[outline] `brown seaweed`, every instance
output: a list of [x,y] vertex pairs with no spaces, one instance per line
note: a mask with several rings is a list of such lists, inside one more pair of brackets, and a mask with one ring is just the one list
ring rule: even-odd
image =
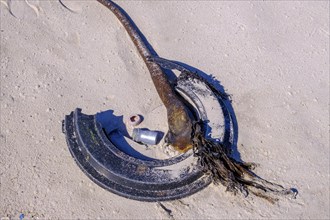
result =
[[111,10],[116,16],[124,27],[132,40],[148,69],[153,82],[159,96],[167,110],[167,114],[169,130],[166,136],[166,143],[172,145],[177,151],[184,152],[192,148],[191,136],[192,132],[192,120],[189,116],[188,110],[175,92],[173,88],[170,84],[165,74],[159,65],[153,62],[148,61],[148,57],[152,57],[153,55],[142,38],[142,35],[136,26],[126,13],[116,4],[109,0],[97,0]]
[[203,169],[205,173],[212,175],[214,183],[220,183],[226,187],[228,191],[235,193],[240,192],[246,196],[250,193],[265,199],[272,203],[278,200],[277,198],[272,196],[285,195],[291,195],[294,199],[297,193],[295,189],[287,189],[280,185],[270,182],[259,177],[252,172],[256,164],[250,163],[239,162],[232,158],[228,152],[227,148],[220,143],[205,138],[203,131],[201,130],[202,122],[197,122],[194,124],[193,145],[194,155],[198,158],[198,162]]
[[145,63],[158,93],[167,110],[169,130],[166,137],[167,143],[172,145],[176,149],[181,152],[185,152],[193,147],[194,154],[198,159],[199,164],[204,170],[206,174],[212,175],[214,183],[220,183],[228,188],[226,189],[234,193],[240,192],[246,195],[250,192],[255,195],[268,200],[273,203],[278,199],[271,195],[293,195],[295,198],[296,192],[292,189],[286,189],[280,185],[267,181],[259,177],[252,172],[253,163],[247,163],[239,162],[232,158],[227,148],[220,143],[207,139],[202,129],[201,122],[194,122],[189,116],[187,107],[180,99],[169,82],[165,74],[159,65],[148,58],[155,56],[147,46],[143,39],[143,36],[128,15],[116,4],[109,0],[97,0],[111,10],[116,16],[125,28]]

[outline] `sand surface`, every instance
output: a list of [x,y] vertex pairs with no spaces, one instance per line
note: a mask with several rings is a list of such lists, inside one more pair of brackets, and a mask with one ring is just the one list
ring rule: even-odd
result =
[[110,109],[118,116],[139,113],[159,127],[166,130],[166,111],[156,93],[146,68],[124,30],[112,13],[95,1],[62,1],[76,13],[69,11],[56,1],[11,1],[12,17],[6,5],[9,1],[1,0],[1,75],[0,198],[0,217],[18,218],[22,214],[27,218],[78,219],[96,218],[107,219],[260,219],[264,218],[281,219],[329,219],[329,19],[329,2],[315,1],[294,2],[286,1],[247,2],[215,1],[118,1],[136,23],[160,56],[185,63],[217,78],[232,97],[239,128],[237,148],[243,161],[255,161],[260,164],[256,171],[260,176],[288,187],[295,187],[299,192],[296,200],[284,198],[274,205],[253,196],[245,198],[227,193],[224,187],[212,185],[190,197],[161,203],[171,211],[171,216],[157,203],[148,203],[125,199],[100,188],[85,176],[75,163],[68,150],[61,126],[64,117],[77,107],[82,108],[84,113],[91,114]]

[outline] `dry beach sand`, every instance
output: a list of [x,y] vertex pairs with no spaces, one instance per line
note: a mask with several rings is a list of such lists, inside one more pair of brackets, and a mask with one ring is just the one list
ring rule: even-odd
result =
[[260,163],[255,173],[268,180],[297,189],[299,193],[296,200],[284,198],[274,205],[253,196],[245,198],[227,193],[224,187],[212,185],[190,197],[162,203],[172,214],[168,214],[158,203],[148,203],[125,199],[100,188],[85,176],[75,163],[68,150],[60,125],[64,117],[77,107],[82,108],[84,113],[91,114],[112,109],[117,116],[138,113],[160,128],[166,130],[166,118],[165,109],[156,93],[146,68],[124,30],[112,13],[96,1],[63,1],[75,14],[63,7],[58,1],[34,0],[11,1],[12,16],[6,6],[9,1],[1,0],[1,96],[0,217],[18,218],[22,214],[27,218],[78,219],[96,218],[109,219],[258,219],[262,218],[283,219],[329,219],[329,8],[329,1],[252,1],[117,1],[133,19],[160,56],[185,63],[217,78],[232,97],[239,128],[237,147],[242,160]]

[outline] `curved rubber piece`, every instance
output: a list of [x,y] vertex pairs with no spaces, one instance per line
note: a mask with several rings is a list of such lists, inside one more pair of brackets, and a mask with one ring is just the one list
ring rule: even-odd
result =
[[[63,131],[66,135],[67,144],[72,155],[78,165],[89,178],[102,187],[114,193],[127,198],[136,200],[153,202],[154,201],[161,201],[177,199],[190,195],[202,189],[211,183],[211,179],[209,175],[204,175],[200,168],[196,164],[195,158],[188,154],[188,158],[181,156],[172,159],[161,161],[145,161],[126,155],[122,152],[118,152],[118,150],[106,137],[100,125],[96,120],[94,114],[93,116],[82,114],[80,109],[77,109],[66,117],[63,124]],[[187,165],[180,166],[180,162],[184,160],[189,160],[189,158],[193,160]],[[172,169],[170,165],[177,165],[182,169],[178,170]]]
[[[63,133],[65,133],[68,146],[73,157],[78,165],[89,178],[102,187],[118,195],[131,199],[150,202],[171,200],[185,197],[199,191],[209,185],[212,181],[210,174],[206,176],[197,164],[197,158],[193,156],[192,150],[178,156],[164,160],[150,159],[139,159],[131,156],[120,150],[109,139],[106,135],[97,119],[97,115],[86,115],[81,112],[81,109],[77,109],[65,118],[63,125]],[[209,128],[214,132],[220,123],[222,129],[220,133],[215,135],[224,143],[228,143],[229,148],[231,146],[233,134],[231,115],[225,106],[220,96],[213,92],[213,88],[206,82],[202,79],[191,73],[184,72],[178,77],[176,90],[187,102],[191,104],[191,109],[197,117],[203,121],[205,125],[205,132]],[[211,114],[218,113],[213,121],[208,120]],[[210,112],[212,108],[219,112]],[[210,139],[216,137],[211,135]]]

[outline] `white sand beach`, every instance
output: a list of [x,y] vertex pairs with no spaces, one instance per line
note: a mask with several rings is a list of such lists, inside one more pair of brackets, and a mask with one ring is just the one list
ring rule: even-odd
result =
[[62,119],[78,106],[87,115],[111,109],[115,115],[126,117],[131,114],[140,114],[157,129],[167,130],[166,110],[157,94],[146,67],[124,29],[113,14],[106,7],[93,0],[62,0],[69,10],[55,0],[1,0],[0,8],[1,50],[1,77],[0,186],[0,219],[66,219],[325,219],[329,219],[330,182],[329,113],[329,1],[187,1],[116,1],[131,17],[160,56],[187,64],[217,79],[231,97],[239,128],[237,148],[243,161],[259,163],[254,172],[267,180],[298,189],[297,199],[282,197],[275,205],[252,195],[246,198],[230,193],[221,185],[211,185],[195,194],[180,200],[161,202],[171,213],[167,212],[157,203],[130,200],[111,193],[92,182],[79,168],[71,156],[62,129]]

